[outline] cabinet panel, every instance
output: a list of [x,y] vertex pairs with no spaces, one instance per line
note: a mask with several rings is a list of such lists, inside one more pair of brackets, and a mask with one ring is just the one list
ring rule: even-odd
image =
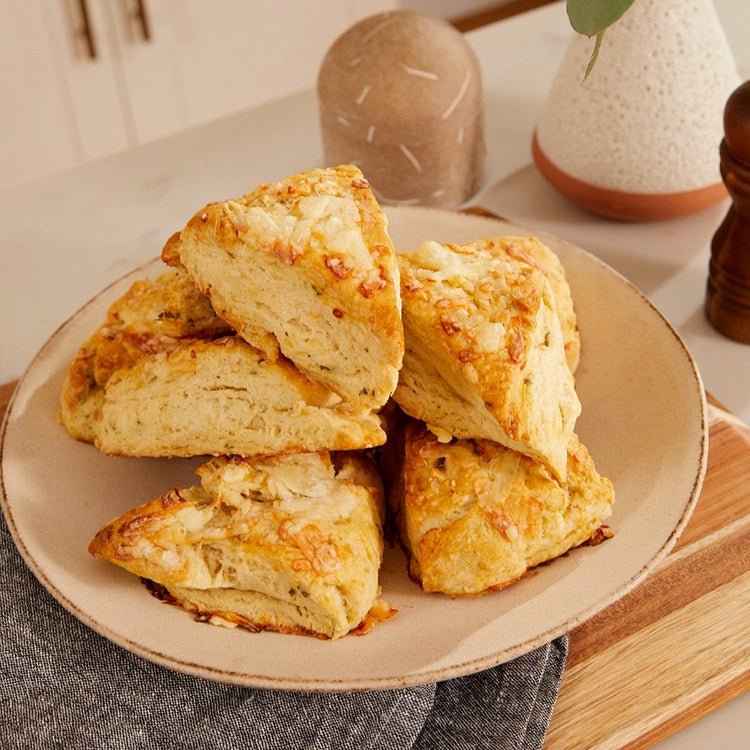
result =
[[49,21],[50,45],[55,53],[56,62],[64,93],[69,102],[82,160],[87,160],[105,156],[135,143],[135,132],[125,116],[126,97],[118,80],[119,66],[117,51],[113,45],[114,33],[109,22],[107,1],[89,0],[83,4],[87,10],[96,57],[91,57],[78,31],[82,24],[81,3],[77,0],[41,0],[42,7]]
[[12,0],[0,0],[3,21],[0,25],[0,67],[3,71],[0,81],[0,186],[17,184],[74,164],[81,157],[74,141],[72,115],[64,94],[64,86],[56,72],[55,54],[50,46],[42,8],[39,1],[16,2]]
[[[132,132],[132,140],[137,143],[154,139],[186,127],[189,123],[181,91],[182,83],[181,62],[177,53],[180,46],[181,29],[188,4],[176,0],[143,0],[140,4],[134,0],[97,0],[106,6],[113,52],[118,62],[118,83],[123,93],[123,116]],[[195,54],[202,54],[200,46],[206,44],[206,39],[195,39]],[[202,2],[204,12],[209,12],[215,4]]]

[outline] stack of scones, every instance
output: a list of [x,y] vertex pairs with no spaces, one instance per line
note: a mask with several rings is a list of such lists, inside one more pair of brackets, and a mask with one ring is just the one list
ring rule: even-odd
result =
[[88,551],[145,579],[154,593],[210,622],[335,639],[351,632],[361,633],[395,612],[379,597],[386,516],[392,518],[409,561],[409,573],[426,591],[461,596],[503,588],[530,568],[587,541],[605,537],[615,493],[574,434],[581,408],[573,379],[581,350],[573,303],[562,265],[552,252],[533,238],[491,237],[456,246],[427,239],[410,253],[395,250],[384,214],[359,168],[346,165],[310,171],[259,187],[243,197],[205,205],[161,251],[166,270],[154,280],[139,280],[109,308],[106,320],[80,348],[69,368],[61,397],[60,419],[71,435],[115,456],[206,458],[197,469],[200,485],[175,488],[111,521],[94,536]]

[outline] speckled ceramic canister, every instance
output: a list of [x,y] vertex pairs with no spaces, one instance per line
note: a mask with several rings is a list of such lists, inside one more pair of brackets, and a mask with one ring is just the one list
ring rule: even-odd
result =
[[583,79],[594,40],[577,34],[571,39],[539,117],[532,146],[536,165],[551,184],[570,199],[593,212],[619,219],[644,220],[670,218],[698,211],[726,197],[719,170],[718,148],[723,134],[722,115],[726,99],[740,82],[733,55],[711,0],[636,0],[624,16],[606,31],[599,56],[589,78]]
[[455,207],[467,201],[482,185],[485,153],[481,74],[478,59],[461,34],[445,20],[405,10],[372,15],[352,27],[335,41],[322,63],[318,78],[318,97],[325,163],[329,166],[350,162],[360,167],[381,203]]

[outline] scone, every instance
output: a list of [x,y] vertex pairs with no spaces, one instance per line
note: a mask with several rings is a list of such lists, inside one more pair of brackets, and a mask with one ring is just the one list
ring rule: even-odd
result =
[[544,466],[523,455],[487,440],[456,440],[443,444],[421,423],[410,419],[404,431],[400,454],[391,467],[397,471],[389,485],[389,501],[394,509],[401,540],[408,553],[410,574],[428,592],[439,592],[456,596],[475,595],[505,587],[520,578],[529,568],[554,558],[592,538],[611,535],[604,522],[610,516],[615,494],[611,482],[598,474],[588,451],[574,435],[569,443],[567,481],[557,481]]
[[325,386],[356,407],[381,408],[395,390],[403,355],[403,330],[400,313],[398,267],[384,214],[360,170],[350,165],[301,173],[275,183],[262,185],[243,197],[210,204],[196,213],[182,231],[170,237],[161,255],[167,264],[184,266],[197,285],[210,298],[215,310],[239,335],[270,358],[283,354],[311,378]]
[[462,247],[475,254],[486,254],[492,257],[503,259],[512,258],[542,271],[549,281],[552,288],[563,337],[566,359],[574,374],[580,361],[581,344],[574,304],[570,288],[563,265],[557,255],[535,237],[506,236],[484,238],[470,243],[464,243]]
[[362,626],[372,608],[382,611],[378,579],[383,547],[382,537],[383,489],[376,470],[363,456],[322,453],[272,458],[254,462],[234,457],[215,458],[197,468],[202,485],[169,490],[160,497],[117,518],[100,530],[89,546],[89,552],[165,588],[166,597],[211,622],[336,639]]
[[170,351],[184,343],[219,337],[231,332],[229,326],[215,314],[207,298],[199,292],[184,270],[169,270],[154,279],[139,280],[109,307],[106,320],[80,348],[68,369],[61,396],[60,419],[73,437],[91,442],[96,438],[101,417],[105,386],[114,372],[126,368],[144,355]]
[[365,408],[355,409],[321,384],[311,381],[285,358],[269,359],[238,336],[228,336],[217,339],[189,342],[170,351],[141,357],[130,366],[116,371],[105,386],[95,444],[104,453],[132,456],[193,456],[207,454],[271,455],[312,451],[362,449],[382,444],[386,437],[377,414]]
[[558,479],[566,477],[567,449],[581,407],[567,358],[555,294],[544,270],[513,253],[497,253],[489,243],[454,245],[425,242],[410,254],[399,254],[406,347],[404,361],[394,399],[406,413],[425,422],[441,437],[486,438],[545,463]]

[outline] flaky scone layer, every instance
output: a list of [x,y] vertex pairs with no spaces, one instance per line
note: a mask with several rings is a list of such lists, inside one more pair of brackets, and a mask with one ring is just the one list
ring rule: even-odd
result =
[[143,356],[169,352],[185,343],[216,338],[231,332],[229,326],[216,315],[207,297],[199,292],[184,270],[167,270],[154,279],[142,279],[132,284],[128,290],[109,307],[105,321],[78,350],[67,372],[61,395],[60,420],[74,438],[92,442],[96,439],[101,419],[106,384],[116,371],[126,369]]
[[193,456],[212,454],[254,456],[325,450],[356,450],[383,444],[386,437],[377,414],[365,409],[356,410],[321,384],[313,382],[284,358],[270,360],[236,335],[213,340],[192,342],[165,353],[141,357],[129,368],[115,372],[107,383],[101,408],[101,419],[94,444],[105,453],[132,456]]

